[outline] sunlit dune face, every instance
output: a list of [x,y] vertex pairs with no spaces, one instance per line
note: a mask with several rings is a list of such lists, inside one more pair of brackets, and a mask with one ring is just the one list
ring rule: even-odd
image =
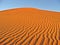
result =
[[53,12],[45,11],[33,8],[22,8],[20,9],[15,9],[4,11],[1,12],[0,18],[3,18],[1,20],[5,21],[3,22],[8,22],[8,21],[13,22],[17,22],[21,23],[19,22],[30,23],[39,23],[43,22],[43,21],[47,23],[48,22],[54,22],[54,23],[58,22],[59,24],[60,20],[60,13],[56,12]]
[[60,12],[54,12],[43,10],[32,8],[19,8],[15,9],[8,10],[2,11],[0,11],[0,44],[3,45],[16,45],[14,44],[19,45],[60,45]]

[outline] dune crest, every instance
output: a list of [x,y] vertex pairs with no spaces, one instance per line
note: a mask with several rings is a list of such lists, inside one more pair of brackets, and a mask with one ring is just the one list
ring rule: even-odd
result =
[[2,11],[0,11],[0,45],[60,45],[60,12],[53,12],[45,10],[35,9],[37,8],[15,8],[17,9],[13,9]]

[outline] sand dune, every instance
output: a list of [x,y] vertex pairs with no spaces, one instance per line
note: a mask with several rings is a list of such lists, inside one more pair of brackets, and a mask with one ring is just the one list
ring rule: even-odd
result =
[[18,9],[13,9],[2,11],[0,11],[0,45],[60,45],[60,12],[53,12],[45,10],[41,10],[33,8],[16,8]]

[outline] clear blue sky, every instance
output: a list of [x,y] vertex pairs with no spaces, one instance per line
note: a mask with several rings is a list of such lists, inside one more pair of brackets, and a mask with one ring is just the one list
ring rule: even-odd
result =
[[31,7],[43,9],[47,10],[51,10],[60,11],[60,0],[0,0],[0,10],[4,10],[12,8],[16,8],[27,7]]

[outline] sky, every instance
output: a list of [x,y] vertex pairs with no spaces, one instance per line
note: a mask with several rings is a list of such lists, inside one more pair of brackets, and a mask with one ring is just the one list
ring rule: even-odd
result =
[[49,10],[56,11],[60,12],[60,0],[0,0],[0,11],[3,10],[5,10],[13,8],[17,8],[28,7],[37,8],[45,10]]

